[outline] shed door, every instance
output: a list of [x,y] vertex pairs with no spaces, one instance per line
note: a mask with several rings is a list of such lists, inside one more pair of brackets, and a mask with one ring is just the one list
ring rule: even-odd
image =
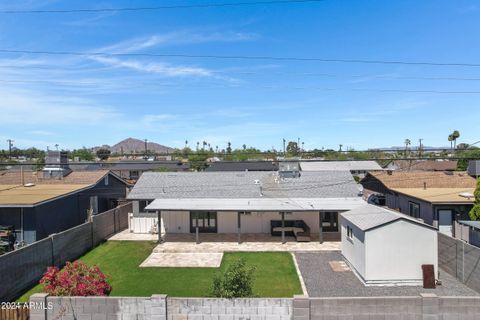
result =
[[450,236],[452,235],[452,226],[453,214],[452,210],[438,210],[438,219],[439,230],[440,232]]

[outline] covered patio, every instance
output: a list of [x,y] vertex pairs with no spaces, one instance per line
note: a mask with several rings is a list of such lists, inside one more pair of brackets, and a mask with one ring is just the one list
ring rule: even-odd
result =
[[[364,202],[359,198],[247,198],[237,199],[197,198],[184,199],[157,199],[151,202],[145,209],[153,213],[157,221],[162,221],[158,241],[164,245],[170,242],[175,243],[194,243],[199,245],[205,242],[217,245],[221,243],[230,246],[234,243],[247,249],[249,243],[271,243],[287,245],[292,244],[300,245],[300,242],[323,244],[324,241],[339,240],[339,223],[340,213],[357,207]],[[267,250],[263,249],[257,251],[276,251],[272,248]],[[179,225],[178,220],[183,220]],[[306,243],[301,243],[304,248]],[[171,221],[177,221],[176,225]]]

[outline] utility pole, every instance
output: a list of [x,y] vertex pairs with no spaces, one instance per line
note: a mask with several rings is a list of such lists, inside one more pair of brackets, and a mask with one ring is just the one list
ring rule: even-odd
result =
[[286,148],[285,144],[286,142],[285,138],[283,138],[283,155],[285,159],[286,155]]
[[422,156],[423,147],[422,143],[423,139],[421,138],[419,138],[419,158],[423,157]]
[[148,140],[146,139],[144,139],[144,149],[145,149],[144,153],[144,157],[147,158],[147,144]]
[[7,139],[7,140],[9,147],[9,159],[11,159],[11,151],[13,144],[14,140],[10,139]]

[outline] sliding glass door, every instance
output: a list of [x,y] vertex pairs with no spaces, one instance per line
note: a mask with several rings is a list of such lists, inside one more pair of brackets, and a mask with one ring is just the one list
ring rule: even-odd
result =
[[199,233],[217,233],[217,212],[207,211],[190,211],[190,232],[195,234],[196,230],[197,222],[198,220]]

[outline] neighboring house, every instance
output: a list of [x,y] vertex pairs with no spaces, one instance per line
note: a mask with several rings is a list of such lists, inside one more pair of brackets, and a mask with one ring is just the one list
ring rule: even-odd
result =
[[268,161],[220,161],[218,162],[213,162],[209,163],[205,171],[211,172],[220,171],[278,171],[278,162]]
[[118,163],[104,163],[103,167],[108,169],[122,178],[131,182],[135,182],[144,172],[155,171],[167,171],[171,172],[182,171],[189,171],[191,166],[187,163],[184,163],[180,161],[154,161],[150,162],[140,161],[123,161]]
[[457,170],[458,161],[454,160],[415,160],[392,160],[385,168],[386,170],[405,171],[453,171]]
[[[134,201],[133,206],[134,210],[130,226],[132,232],[157,232],[157,214],[150,211],[157,211],[162,221],[162,228],[167,234],[172,233],[237,233],[240,238],[240,233],[265,233],[284,238],[288,235],[295,236],[298,241],[307,241],[312,237],[323,239],[339,239],[339,213],[349,210],[365,202],[359,196],[358,186],[348,172],[303,172],[285,171],[273,172],[250,171],[246,172],[219,172],[159,173],[147,172],[142,175],[127,198]],[[151,219],[147,227],[142,219]],[[296,166],[287,166],[293,170]]]
[[127,187],[125,182],[117,176],[106,170],[86,172],[69,172],[64,176],[51,176],[49,172],[59,172],[50,167],[48,171],[40,172],[31,171],[27,172],[0,172],[0,225],[13,226],[15,230],[16,241],[28,244],[42,239],[53,233],[57,233],[82,223],[86,222],[89,213],[95,214],[108,210],[117,206],[118,200],[125,200]]
[[383,170],[381,166],[375,161],[301,161],[300,166],[302,171],[349,171],[353,175],[357,176],[362,177],[369,171]]
[[454,231],[453,236],[458,239],[462,240],[470,244],[475,246],[480,247],[480,221],[459,220],[455,222]]
[[470,176],[465,172],[412,171],[386,171],[384,172],[370,172],[361,181],[366,193],[381,195],[385,197],[385,205],[388,207],[422,220],[426,223],[435,227],[445,234],[451,235],[453,221],[468,219],[468,214],[474,202],[473,194],[476,184],[476,179]]
[[422,270],[422,265],[434,265],[435,279],[438,279],[438,264],[437,233],[436,229],[418,220],[392,210],[370,205],[365,205],[342,214],[342,254],[348,262],[352,269],[360,278],[366,284],[421,284],[423,279]]

